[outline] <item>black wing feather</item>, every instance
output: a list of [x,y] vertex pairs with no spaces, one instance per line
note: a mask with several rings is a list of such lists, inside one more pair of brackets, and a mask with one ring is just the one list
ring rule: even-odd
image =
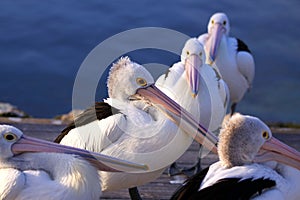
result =
[[186,199],[200,188],[200,186],[207,173],[209,169],[209,167],[205,168],[205,169],[189,178],[184,184],[175,191],[171,198],[171,200],[177,200],[181,199],[185,200]]
[[171,70],[170,69],[172,66],[168,69],[167,70],[165,73],[165,75],[164,79],[166,80]]
[[78,116],[73,122],[68,125],[54,141],[54,142],[58,143],[62,140],[64,136],[68,134],[70,130],[74,129],[75,127],[79,127],[85,125],[94,121],[98,119],[99,120],[104,119],[115,114],[119,113],[119,110],[115,108],[104,102],[96,102],[95,105],[87,109],[79,115]]
[[247,45],[241,40],[237,38],[236,37],[237,41],[237,49],[238,53],[240,51],[245,51],[251,54],[251,52]]
[[213,185],[198,191],[199,187],[194,192],[189,194],[185,194],[185,196],[178,196],[182,198],[176,198],[179,199],[194,200],[198,199],[205,200],[244,200],[249,199],[255,195],[260,195],[264,189],[267,189],[275,186],[276,182],[272,180],[268,179],[261,178],[253,180],[252,178],[241,180],[241,178],[225,178],[227,179],[222,179],[217,182]]

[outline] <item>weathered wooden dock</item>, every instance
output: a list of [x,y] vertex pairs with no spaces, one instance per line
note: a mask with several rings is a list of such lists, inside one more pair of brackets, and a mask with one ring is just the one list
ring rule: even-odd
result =
[[[51,141],[55,138],[66,125],[62,121],[58,120],[46,119],[35,119],[29,118],[25,119],[15,118],[0,118],[0,124],[8,124],[13,125],[21,129],[24,133],[33,137],[39,138]],[[154,181],[143,186],[140,186],[139,189],[143,199],[169,199],[173,193],[179,185],[169,184],[170,179],[165,172],[160,178]],[[295,148],[300,151],[300,129],[285,128],[281,128],[271,127],[275,137]],[[193,143],[188,150],[177,162],[182,166],[189,166],[193,163],[198,152],[198,144]],[[128,190],[124,189],[118,191],[104,192],[101,199],[108,199],[119,200],[129,199]],[[208,154],[203,158],[202,162],[202,166],[205,167],[217,160],[216,155]]]

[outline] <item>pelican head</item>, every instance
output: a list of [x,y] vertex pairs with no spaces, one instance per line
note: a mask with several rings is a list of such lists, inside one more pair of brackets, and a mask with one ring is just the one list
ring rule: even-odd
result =
[[141,165],[104,155],[87,151],[87,150],[71,147],[58,144],[30,137],[23,134],[21,130],[9,125],[0,125],[0,163],[10,162],[10,159],[21,154],[30,152],[33,153],[45,152],[48,153],[59,153],[70,154],[84,158],[99,170],[104,171],[118,172],[122,171],[139,170],[147,170],[147,165]]
[[151,74],[142,66],[130,60],[129,57],[122,57],[112,66],[108,78],[107,85],[108,89],[108,93],[111,98],[114,98],[124,102],[129,101],[131,96],[135,94],[137,89],[145,87],[154,83],[154,80]]
[[238,113],[232,116],[222,129],[219,136],[218,152],[220,160],[225,167],[230,167],[243,165],[248,164],[255,162],[262,162],[274,161],[288,165],[300,169],[300,153],[291,147],[281,142],[272,136],[272,133],[268,126],[259,119],[255,117],[242,115]]
[[0,158],[1,160],[5,160],[9,158],[14,156],[13,149],[12,151],[12,146],[23,134],[20,130],[14,127],[6,125],[0,125],[0,153],[1,151]]
[[184,65],[185,66],[186,78],[191,89],[191,93],[192,97],[196,97],[198,93],[199,88],[200,76],[200,68],[205,60],[205,56],[204,49],[201,43],[195,38],[190,38],[192,39],[187,40],[182,51],[181,56],[181,61]]
[[224,35],[227,36],[229,35],[230,28],[230,24],[227,15],[224,13],[215,13],[210,19],[208,25],[209,43],[209,54],[211,62],[214,62],[216,58],[217,54],[221,41],[221,40]]

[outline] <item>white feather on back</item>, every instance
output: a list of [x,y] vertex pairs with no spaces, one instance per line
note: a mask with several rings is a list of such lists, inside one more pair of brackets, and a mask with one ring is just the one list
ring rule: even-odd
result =
[[72,155],[49,153],[27,153],[21,155],[21,159],[30,163],[26,168],[30,168],[28,170],[24,170],[22,173],[26,181],[22,190],[15,199],[18,200],[26,200],[31,199],[35,200],[44,199],[50,200],[61,199],[72,199],[77,200],[86,199],[91,200],[100,198],[101,193],[101,189],[99,177],[96,169],[86,161],[80,158],[80,159]]
[[249,178],[256,179],[264,177],[265,178],[269,178],[276,181],[276,187],[281,188],[282,191],[286,190],[288,186],[287,182],[282,176],[272,169],[267,166],[266,166],[259,164],[253,163],[255,164],[240,166],[236,166],[229,168],[224,167],[220,161],[211,165],[208,172],[201,185],[200,189],[202,189],[214,184],[215,183],[219,180],[221,179],[230,178],[241,178],[241,180],[247,179]]

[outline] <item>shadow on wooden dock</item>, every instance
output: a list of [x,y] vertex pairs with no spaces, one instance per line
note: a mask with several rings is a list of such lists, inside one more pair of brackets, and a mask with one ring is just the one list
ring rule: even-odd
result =
[[[53,141],[60,132],[66,125],[62,121],[58,120],[46,119],[38,119],[28,118],[24,119],[16,118],[4,118],[0,117],[0,124],[9,124],[15,126],[23,131],[24,133],[33,137],[39,138],[51,141]],[[154,181],[145,185],[138,187],[143,199],[169,199],[173,193],[179,185],[169,184],[170,179],[165,172],[161,177]],[[282,128],[271,127],[272,131],[275,137],[300,151],[300,129]],[[191,166],[195,160],[198,152],[199,146],[195,143],[193,143],[185,154],[184,154],[179,158],[178,163],[181,166]],[[128,191],[124,188],[123,190],[104,192],[101,199],[108,199],[119,200],[129,199]],[[202,168],[206,167],[217,160],[217,157],[214,155],[209,153],[203,157],[202,162]]]

